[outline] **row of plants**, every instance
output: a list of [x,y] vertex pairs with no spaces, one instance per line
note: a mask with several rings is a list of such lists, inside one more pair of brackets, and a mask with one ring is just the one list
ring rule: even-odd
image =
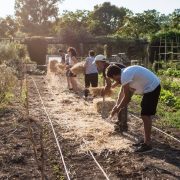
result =
[[20,71],[22,71],[22,66],[20,66],[22,63],[22,58],[25,58],[26,54],[26,50],[23,45],[17,44],[19,43],[9,42],[1,42],[0,45],[0,108],[7,104],[7,103],[11,101],[11,100],[14,96],[14,92],[18,77]]
[[160,101],[165,105],[172,108],[172,111],[180,110],[180,97],[178,96],[174,96],[176,95],[172,92],[168,90],[162,89],[161,92]]
[[164,75],[172,77],[180,78],[180,70],[175,69],[171,68],[166,69],[168,70],[159,70],[158,73],[160,75]]
[[2,65],[0,65],[0,105],[4,104],[10,101],[14,95],[13,94],[14,88],[16,84],[17,80],[16,75],[15,77],[15,72],[12,68],[7,66],[4,64]]
[[176,95],[179,95],[180,93],[180,82],[178,81],[173,81],[172,78],[168,78],[164,76],[162,76],[161,79],[161,83],[162,87],[166,90],[168,90],[172,92]]

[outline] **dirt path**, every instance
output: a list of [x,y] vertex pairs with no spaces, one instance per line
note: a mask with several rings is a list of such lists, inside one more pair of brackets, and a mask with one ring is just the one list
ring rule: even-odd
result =
[[[91,158],[87,153],[88,150],[92,150],[100,163],[108,174],[111,179],[128,179],[126,178],[141,179],[145,178],[154,179],[176,179],[180,178],[180,157],[179,146],[170,146],[168,141],[158,134],[154,133],[155,139],[154,143],[155,147],[154,152],[142,155],[135,154],[131,152],[131,146],[132,140],[131,140],[125,136],[123,137],[119,135],[113,135],[113,127],[112,123],[103,120],[100,115],[97,114],[93,108],[92,102],[85,101],[77,95],[65,90],[66,86],[65,79],[52,76],[48,78],[41,76],[37,77],[34,77],[37,83],[50,116],[55,123],[63,147],[63,151],[72,179],[104,179],[102,174]],[[38,117],[44,113],[41,111],[42,107],[37,95],[37,93],[30,79],[30,93],[31,98],[30,102],[32,109],[30,108],[31,114]],[[130,129],[131,135],[138,136],[141,123],[137,123],[133,118],[130,122]],[[55,95],[54,97],[51,93],[51,88]],[[86,143],[83,143],[85,139]]]

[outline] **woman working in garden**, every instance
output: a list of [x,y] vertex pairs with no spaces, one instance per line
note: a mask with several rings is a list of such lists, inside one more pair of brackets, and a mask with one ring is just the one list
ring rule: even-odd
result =
[[66,67],[67,71],[66,73],[68,84],[69,91],[70,90],[72,90],[77,93],[78,90],[77,85],[76,79],[76,75],[71,72],[70,68],[74,66],[78,61],[76,57],[77,56],[76,49],[72,47],[69,47],[67,51],[68,55],[68,57],[66,61]]

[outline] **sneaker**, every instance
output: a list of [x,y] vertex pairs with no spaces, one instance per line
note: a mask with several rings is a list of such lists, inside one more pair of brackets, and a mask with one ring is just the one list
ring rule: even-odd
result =
[[144,143],[133,152],[138,153],[151,152],[153,150],[151,145],[148,145]]
[[136,147],[141,146],[144,142],[143,138],[142,140],[141,140],[137,142],[132,144],[132,146]]

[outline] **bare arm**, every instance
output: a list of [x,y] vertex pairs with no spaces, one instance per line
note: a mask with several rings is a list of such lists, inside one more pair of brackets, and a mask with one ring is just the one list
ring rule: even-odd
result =
[[104,78],[104,80],[106,83],[106,84],[105,88],[110,89],[112,85],[112,83],[110,79],[111,78],[106,78],[108,77]]
[[78,62],[77,58],[73,56],[72,58],[73,64],[79,63]]
[[114,88],[120,85],[120,83],[118,82],[114,82],[111,86],[111,88]]
[[[113,85],[110,79],[111,78],[106,78],[108,77],[104,78],[106,83],[104,90],[104,94],[112,88],[114,88],[120,85],[120,83],[118,82],[114,82]],[[102,95],[103,97],[103,94]]]
[[123,108],[127,106],[131,99],[132,95],[132,93],[129,88],[129,84],[125,84],[127,85],[122,86],[123,96],[121,99],[118,100],[120,101],[118,106],[117,108],[117,111],[119,111]]
[[130,101],[133,94],[130,90],[129,87],[129,85],[127,84],[123,86],[122,85],[121,90],[119,94],[118,99],[116,103],[116,104],[112,110],[111,115],[112,118],[116,112],[117,113],[123,108],[127,106]]

